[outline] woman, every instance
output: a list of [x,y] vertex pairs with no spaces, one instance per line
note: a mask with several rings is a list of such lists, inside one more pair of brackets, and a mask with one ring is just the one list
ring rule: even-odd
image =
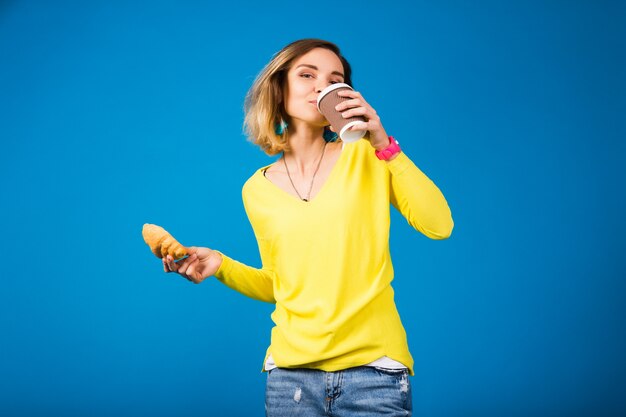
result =
[[405,332],[395,305],[392,286],[393,272],[389,249],[390,203],[397,208],[415,229],[433,239],[446,239],[454,228],[449,208],[441,192],[400,150],[396,141],[388,136],[376,112],[358,91],[346,90],[339,93],[349,99],[336,107],[346,117],[361,115],[367,120],[352,129],[369,131],[365,139],[344,145],[328,127],[328,123],[316,107],[317,95],[328,85],[339,82],[351,84],[351,67],[335,44],[317,39],[304,39],[292,43],[278,52],[257,77],[246,98],[245,125],[251,139],[270,155],[283,154],[277,161],[256,171],[244,185],[242,195],[245,208],[259,245],[263,268],[258,269],[240,263],[217,251],[206,248],[190,247],[188,258],[176,264],[170,256],[163,261],[165,272],[177,272],[196,284],[213,275],[226,285],[250,297],[275,304],[271,343],[266,353],[263,370],[267,371],[266,412],[268,416],[376,415],[403,416],[412,414],[410,376],[414,374]]

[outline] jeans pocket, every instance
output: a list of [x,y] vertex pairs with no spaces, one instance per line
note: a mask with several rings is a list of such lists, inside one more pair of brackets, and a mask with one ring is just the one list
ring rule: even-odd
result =
[[382,389],[386,393],[385,398],[392,404],[402,410],[402,414],[397,415],[410,416],[412,413],[412,399],[411,386],[409,378],[409,373],[407,368],[395,369],[376,367],[372,369],[378,376],[378,380],[379,386],[386,387]]

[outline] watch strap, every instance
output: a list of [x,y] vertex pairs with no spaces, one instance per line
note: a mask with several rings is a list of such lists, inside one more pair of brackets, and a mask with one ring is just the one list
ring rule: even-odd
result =
[[386,161],[395,155],[401,152],[401,147],[400,149],[399,143],[393,136],[389,136],[390,144],[386,148],[379,150],[375,150],[375,154],[378,159]]

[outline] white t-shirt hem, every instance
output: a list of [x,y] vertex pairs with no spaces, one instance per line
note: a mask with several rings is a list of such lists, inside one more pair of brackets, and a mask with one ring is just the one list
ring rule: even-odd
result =
[[[401,363],[392,359],[387,356],[384,356],[374,361],[364,365],[378,368],[389,369],[407,369],[407,367]],[[265,363],[265,370],[268,371],[277,367],[275,363],[271,354],[270,354],[267,359]]]

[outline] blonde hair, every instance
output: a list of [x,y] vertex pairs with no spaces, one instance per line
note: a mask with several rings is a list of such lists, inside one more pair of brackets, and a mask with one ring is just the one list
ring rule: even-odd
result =
[[335,53],[343,64],[344,76],[344,82],[351,85],[351,68],[348,62],[342,55],[338,46],[330,42],[319,39],[302,39],[291,43],[275,54],[270,61],[257,76],[253,84],[247,93],[244,105],[244,131],[250,141],[260,146],[265,153],[271,156],[288,149],[287,135],[278,135],[275,131],[276,126],[283,121],[289,123],[284,104],[284,95],[287,79],[287,73],[294,60],[316,48],[325,48]]

